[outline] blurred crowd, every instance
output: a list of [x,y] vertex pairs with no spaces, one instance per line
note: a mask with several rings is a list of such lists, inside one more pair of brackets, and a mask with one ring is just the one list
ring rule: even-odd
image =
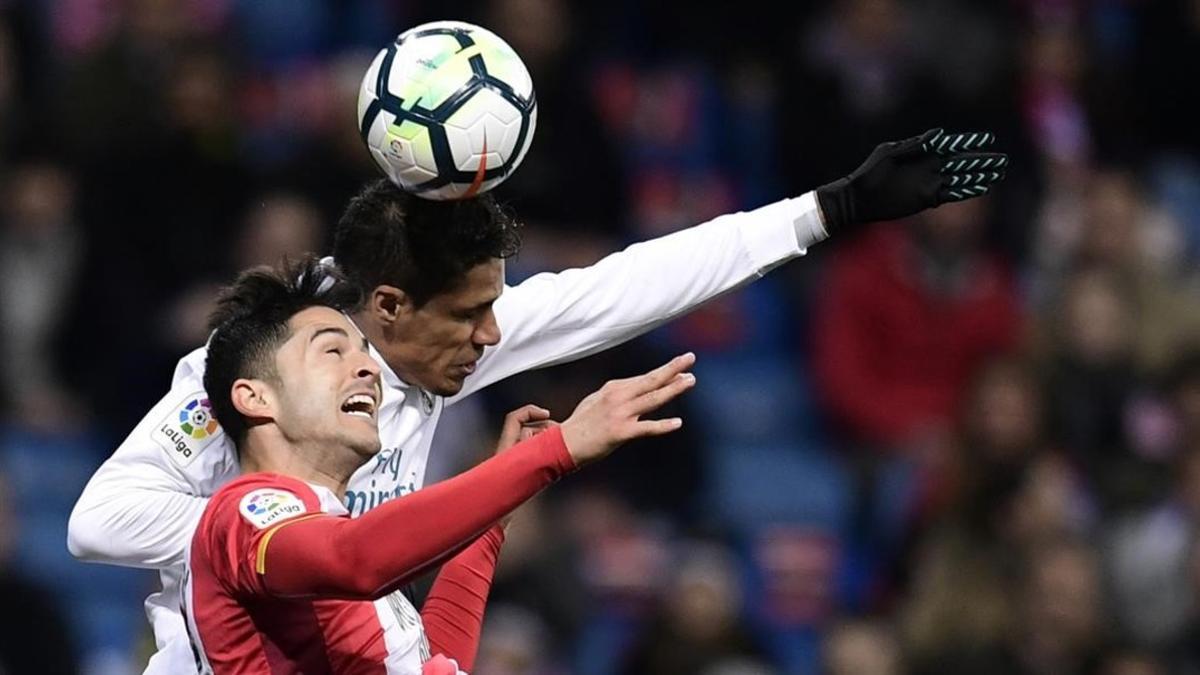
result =
[[154,646],[139,604],[156,583],[153,574],[78,564],[65,551],[66,516],[87,477],[167,388],[175,360],[202,342],[215,291],[240,268],[326,247],[339,210],[362,183],[376,176],[353,120],[359,79],[376,51],[404,27],[450,17],[484,24],[513,44],[533,73],[541,111],[532,151],[498,193],[524,220],[524,249],[508,268],[510,284],[534,272],[586,265],[627,244],[805,191],[850,172],[875,144],[933,128],[994,131],[1013,160],[1008,180],[988,197],[833,238],[761,281],[620,348],[568,365],[514,377],[449,410],[436,438],[430,481],[466,468],[489,451],[504,411],[534,401],[562,416],[605,379],[632,374],[683,348],[698,351],[698,389],[676,407],[687,423],[674,437],[635,444],[523,507],[504,548],[477,665],[479,675],[1053,674],[1156,675],[1200,673],[1200,85],[1200,0],[829,0],[811,3],[523,0],[0,0],[0,628],[0,673],[137,673]]

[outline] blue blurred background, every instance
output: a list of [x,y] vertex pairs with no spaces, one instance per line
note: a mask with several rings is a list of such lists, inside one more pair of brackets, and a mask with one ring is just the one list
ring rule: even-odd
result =
[[373,54],[399,31],[428,19],[478,21],[508,40],[529,64],[539,96],[539,130],[523,167],[497,192],[526,222],[524,251],[509,266],[510,283],[536,272],[585,265],[629,243],[805,191],[850,172],[876,143],[936,127],[996,131],[1014,166],[995,195],[831,240],[763,280],[625,346],[571,365],[515,377],[450,410],[438,433],[430,481],[470,466],[492,447],[502,413],[528,401],[550,406],[560,419],[605,378],[630,375],[683,348],[699,352],[699,387],[678,407],[689,423],[672,438],[632,445],[525,506],[504,547],[476,673],[685,675],[980,673],[1143,675],[1200,673],[1200,92],[1200,0],[847,0],[725,3],[538,0],[0,0],[0,673],[139,673],[153,645],[140,603],[157,582],[151,573],[75,563],[65,550],[66,516],[90,474],[167,388],[175,359],[205,341],[204,322],[216,289],[242,267],[328,246],[332,222],[358,186],[377,175],[357,134],[353,111],[359,80]]

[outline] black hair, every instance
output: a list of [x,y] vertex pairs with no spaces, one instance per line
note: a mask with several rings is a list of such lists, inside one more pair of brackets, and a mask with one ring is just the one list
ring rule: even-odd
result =
[[423,199],[400,189],[385,178],[369,184],[352,199],[340,218],[335,233],[333,255],[338,265],[365,295],[379,285],[391,285],[405,292],[418,308],[434,296],[453,289],[472,268],[491,259],[506,258],[516,254],[520,247],[518,225],[510,211],[499,204],[490,192],[461,200],[439,201]]
[[274,358],[276,349],[290,337],[289,319],[308,307],[321,306],[344,312],[356,311],[361,300],[359,288],[346,280],[335,267],[323,264],[314,257],[308,257],[297,263],[284,262],[279,268],[263,266],[242,272],[231,287],[224,289],[210,318],[211,337],[208,345],[204,382],[215,417],[233,441],[240,446],[248,429],[246,420],[233,405],[231,395],[232,385],[240,378],[277,380]]

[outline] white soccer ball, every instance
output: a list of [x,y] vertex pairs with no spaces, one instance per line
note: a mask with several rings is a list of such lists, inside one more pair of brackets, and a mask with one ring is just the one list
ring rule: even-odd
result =
[[531,74],[514,50],[498,36],[478,26],[458,21],[440,21],[421,25],[406,31],[377,55],[363,79],[358,100],[359,131],[375,161],[394,184],[423,198],[440,200],[470,197],[495,187],[516,169],[530,147],[536,125],[537,109]]

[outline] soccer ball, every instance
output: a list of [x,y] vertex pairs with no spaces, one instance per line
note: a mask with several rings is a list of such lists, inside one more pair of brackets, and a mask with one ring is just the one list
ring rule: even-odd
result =
[[463,22],[441,21],[420,25],[405,32],[377,55],[362,80],[358,101],[359,130],[375,161],[394,184],[423,198],[439,200],[466,198],[495,187],[516,169],[529,148],[536,127],[537,107],[530,73],[514,50],[498,36],[483,28]]

